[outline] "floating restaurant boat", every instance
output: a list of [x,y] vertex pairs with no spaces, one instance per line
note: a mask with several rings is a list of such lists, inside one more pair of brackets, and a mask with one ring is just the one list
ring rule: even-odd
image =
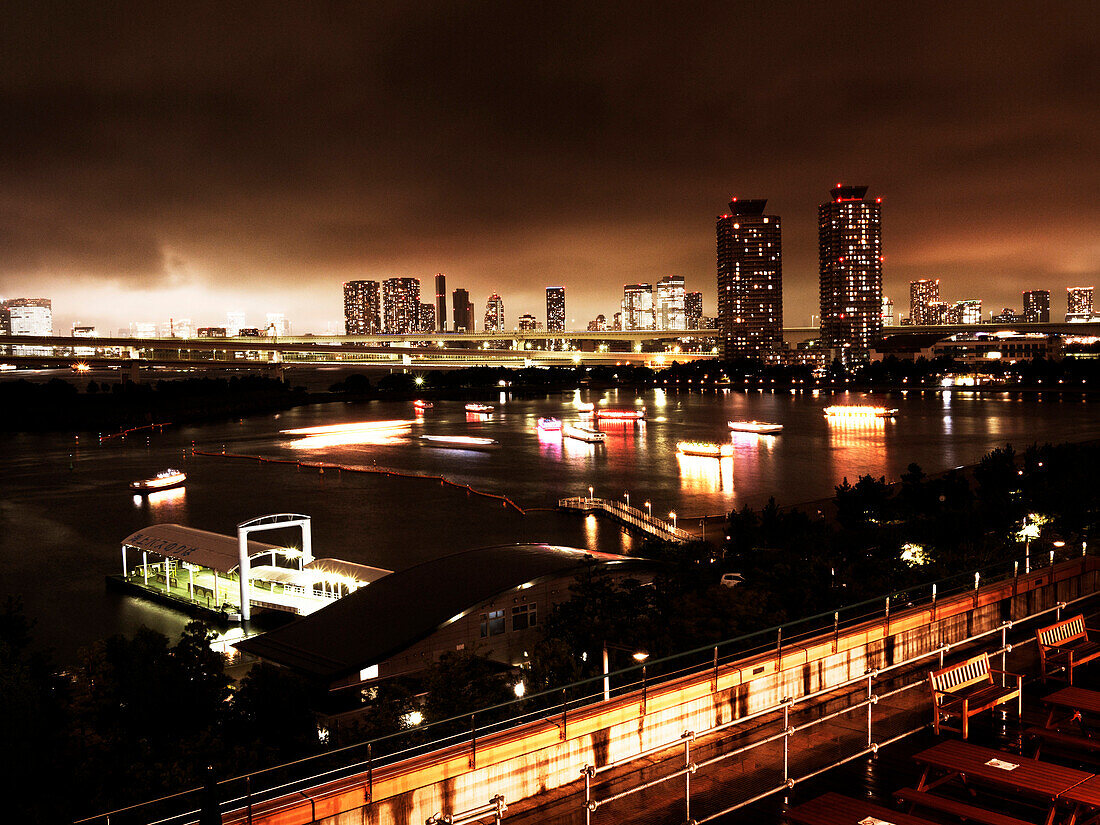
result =
[[484,414],[494,412],[494,406],[477,403],[470,403],[465,405],[465,410],[469,412]]
[[429,446],[446,447],[460,449],[484,449],[499,446],[500,442],[491,438],[467,436],[420,435],[420,441]]
[[760,434],[773,434],[781,432],[783,428],[782,424],[763,422],[753,420],[747,421],[741,421],[729,420],[728,425],[729,429],[733,431]]
[[876,418],[891,418],[899,412],[898,408],[887,408],[879,406],[861,405],[851,406],[832,406],[824,408],[825,417],[836,418],[850,418],[860,420],[864,420]]
[[590,413],[594,411],[595,407],[594,403],[590,402],[580,402],[575,405],[577,410],[582,413]]
[[578,425],[563,425],[562,432],[564,436],[589,443],[601,443],[605,442],[607,437],[605,433],[595,429]]
[[129,487],[138,493],[152,492],[182,486],[186,480],[186,473],[173,469],[166,469],[152,478],[131,482]]
[[645,407],[640,407],[636,409],[626,408],[618,408],[598,409],[594,411],[597,418],[603,418],[611,420],[643,420],[645,417]]
[[733,448],[731,444],[722,444],[711,442],[678,442],[677,447],[678,452],[682,455],[722,459],[733,455]]
[[560,419],[552,417],[540,417],[537,422],[537,427],[540,431],[549,432],[560,432],[562,429],[562,423]]
[[414,409],[419,410],[417,411],[433,408],[433,403],[425,400],[418,399],[413,401]]

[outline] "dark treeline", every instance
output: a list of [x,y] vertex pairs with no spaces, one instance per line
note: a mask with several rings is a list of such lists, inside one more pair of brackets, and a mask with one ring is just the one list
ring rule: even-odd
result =
[[286,409],[307,399],[306,392],[278,379],[254,375],[227,378],[195,378],[147,383],[137,383],[125,380],[100,383],[94,380],[80,386],[60,379],[39,383],[23,380],[0,383],[0,429],[11,431],[57,431],[107,433],[152,423],[194,423]]
[[[728,515],[728,540],[720,545],[647,542],[639,553],[657,561],[653,582],[616,582],[591,572],[577,577],[572,598],[540,616],[545,631],[522,675],[528,694],[520,703],[485,711],[513,699],[516,674],[469,651],[445,654],[422,678],[390,681],[334,706],[332,696],[282,670],[257,665],[237,684],[228,678],[222,657],[210,651],[208,630],[193,622],[177,642],[144,628],[132,638],[114,637],[81,652],[78,666],[59,673],[30,645],[30,625],[12,604],[0,618],[0,697],[9,752],[21,755],[4,780],[25,789],[44,776],[63,776],[71,793],[41,797],[8,793],[29,806],[20,822],[56,821],[200,785],[207,764],[223,777],[395,733],[402,736],[375,745],[375,756],[447,734],[467,735],[474,712],[478,726],[560,701],[561,689],[581,679],[599,680],[603,643],[612,645],[612,671],[634,664],[622,648],[649,652],[649,678],[698,661],[658,662],[663,657],[822,613],[1020,556],[1025,548],[1018,534],[1026,520],[1043,524],[1030,549],[1038,563],[1061,541],[1064,553],[1076,555],[1100,518],[1100,496],[1094,483],[1100,445],[1065,444],[995,449],[972,468],[929,477],[915,464],[894,484],[868,475],[842,482],[825,511],[777,508],[773,500],[761,509],[744,508]],[[600,692],[598,680],[563,694],[574,700]],[[718,583],[723,572],[741,572],[745,581],[732,589]],[[324,736],[318,737],[317,711],[327,718]],[[462,721],[427,727],[463,715]],[[616,676],[618,684],[639,676]]]

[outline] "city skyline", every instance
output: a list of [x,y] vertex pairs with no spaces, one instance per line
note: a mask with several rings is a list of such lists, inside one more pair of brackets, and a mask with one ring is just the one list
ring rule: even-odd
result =
[[[571,327],[608,313],[620,285],[681,275],[715,307],[712,206],[739,191],[765,198],[784,222],[784,317],[790,325],[817,313],[815,206],[835,180],[866,183],[885,200],[884,293],[903,303],[909,281],[936,277],[992,307],[1013,305],[1022,290],[1040,286],[1053,292],[1097,281],[1095,159],[1080,136],[1096,133],[1089,5],[1067,2],[1052,16],[1020,4],[998,5],[994,27],[982,11],[943,4],[862,14],[804,4],[773,9],[659,10],[642,17],[580,6],[542,10],[493,5],[464,9],[426,4],[408,10],[365,9],[338,24],[319,13],[284,8],[263,12],[196,6],[183,15],[140,7],[86,16],[29,8],[2,30],[0,105],[19,130],[8,130],[0,147],[5,166],[0,295],[53,297],[59,327],[91,319],[106,329],[147,314],[217,319],[229,308],[286,314],[303,331],[341,320],[340,283],[447,273],[479,299],[498,291],[517,314],[540,314],[546,284],[567,288]],[[849,73],[825,73],[839,42],[861,44]],[[1021,205],[1042,219],[1042,233],[1023,232]],[[750,71],[756,83],[723,82]]]

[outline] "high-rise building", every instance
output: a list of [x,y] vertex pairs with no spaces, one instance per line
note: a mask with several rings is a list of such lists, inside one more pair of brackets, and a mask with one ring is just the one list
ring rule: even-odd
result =
[[524,314],[519,316],[517,326],[518,330],[523,331],[535,331],[538,327],[538,323],[536,317],[530,314]]
[[781,230],[779,217],[764,214],[767,199],[734,200],[730,201],[730,212],[716,218],[719,325],[722,357],[766,357],[783,348],[782,323],[782,285]]
[[910,315],[911,323],[915,325],[926,325],[936,323],[930,319],[930,304],[940,300],[939,280],[924,279],[910,282]]
[[893,308],[893,301],[888,297],[884,295],[882,302],[882,310],[881,314],[882,320],[883,327],[894,326],[895,322]]
[[683,276],[672,275],[663,277],[656,285],[655,300],[654,308],[656,328],[662,330],[686,330],[685,289]]
[[290,334],[290,325],[286,318],[284,313],[266,313],[266,334],[270,336],[282,337]]
[[473,305],[469,298],[468,291],[460,288],[453,291],[452,296],[452,306],[455,332],[474,332],[474,324]]
[[417,331],[422,332],[433,332],[437,330],[436,317],[436,305],[433,303],[425,303],[423,302],[419,304],[417,323]]
[[703,311],[703,297],[701,292],[689,292],[685,294],[685,317],[687,329],[699,329]]
[[978,324],[982,323],[982,303],[980,299],[969,299],[956,302],[954,306],[954,317],[957,318],[953,323],[964,324]]
[[1067,313],[1065,317],[1066,322],[1079,321],[1091,321],[1093,317],[1093,287],[1068,287],[1067,292]]
[[366,334],[374,334],[381,331],[381,307],[379,283],[373,280],[357,280],[344,283],[344,301],[345,333],[349,335]]
[[623,329],[628,330],[654,329],[653,288],[651,284],[642,283],[624,285],[624,295],[622,303],[622,319]]
[[547,314],[546,329],[551,332],[565,331],[566,325],[566,318],[565,287],[546,287],[546,310]]
[[613,318],[613,322],[612,329],[615,331],[623,331],[623,313],[620,311],[614,313]]
[[494,292],[487,301],[483,327],[483,332],[502,332],[505,330],[504,321],[504,307],[502,298]]
[[605,315],[599,314],[596,318],[588,323],[587,330],[590,331],[608,331],[608,324]]
[[226,333],[228,337],[237,337],[240,333],[240,329],[245,327],[246,317],[244,312],[236,311],[229,311],[227,315]]
[[437,326],[439,331],[446,331],[447,321],[446,282],[446,276],[442,273],[438,273],[435,277],[435,298]]
[[1028,323],[1045,323],[1050,321],[1050,294],[1048,290],[1032,290],[1023,293],[1023,309],[1024,321]]
[[382,283],[381,296],[382,332],[392,334],[405,334],[418,331],[420,303],[420,282],[417,278],[406,277],[385,279]]
[[832,200],[819,206],[820,333],[822,345],[845,363],[867,359],[871,345],[881,332],[882,264],[880,198],[873,201],[865,199],[868,186],[838,186],[831,190]]
[[53,332],[52,327],[52,300],[47,298],[16,298],[5,301],[4,305],[7,311],[9,332],[14,335],[52,336]]
[[924,323],[930,325],[942,325],[950,322],[949,315],[949,305],[945,302],[941,300],[929,301],[924,310]]

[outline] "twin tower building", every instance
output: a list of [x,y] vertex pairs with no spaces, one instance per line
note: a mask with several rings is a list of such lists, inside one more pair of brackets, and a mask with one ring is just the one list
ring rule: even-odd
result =
[[[865,359],[882,326],[881,199],[867,200],[867,186],[838,186],[831,190],[832,199],[819,207],[820,346],[846,363]],[[723,358],[754,358],[777,362],[785,348],[783,336],[781,227],[780,217],[765,214],[766,199],[738,200],[730,201],[730,212],[717,217],[718,326]]]

